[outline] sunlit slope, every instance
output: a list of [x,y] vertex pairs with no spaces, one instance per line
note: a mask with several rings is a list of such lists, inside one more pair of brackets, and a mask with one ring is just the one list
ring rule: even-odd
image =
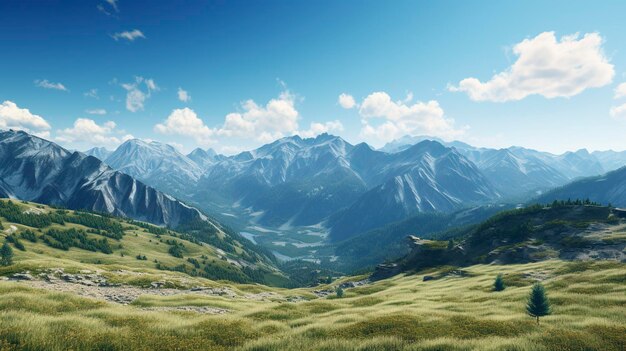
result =
[[53,208],[38,204],[2,199],[0,203],[0,220],[4,229],[0,231],[0,238],[11,243],[14,254],[14,265],[7,267],[0,267],[0,272],[38,272],[53,268],[63,268],[70,271],[87,270],[108,272],[109,275],[124,275],[124,272],[140,272],[144,275],[153,274],[157,277],[174,271],[180,276],[209,280],[228,280],[236,282],[249,282],[281,279],[279,274],[261,261],[251,264],[240,259],[243,251],[235,247],[230,253],[197,240],[191,236],[148,224],[104,215]]

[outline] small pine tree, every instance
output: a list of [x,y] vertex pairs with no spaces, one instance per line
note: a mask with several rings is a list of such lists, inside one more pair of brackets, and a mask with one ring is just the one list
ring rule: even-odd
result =
[[344,290],[340,287],[337,287],[336,290],[336,295],[338,298],[342,298],[344,294]]
[[526,308],[528,314],[532,317],[536,318],[538,325],[539,323],[539,317],[545,316],[551,314],[551,308],[549,300],[546,294],[545,289],[541,283],[538,282],[533,285],[528,301]]
[[494,291],[503,291],[506,287],[505,283],[504,282],[502,274],[498,274],[494,282]]
[[449,251],[453,249],[454,248],[454,244],[453,240],[449,240],[448,242],[447,249]]
[[6,241],[4,243],[0,249],[0,265],[4,266],[8,266],[12,264],[13,262],[13,251]]

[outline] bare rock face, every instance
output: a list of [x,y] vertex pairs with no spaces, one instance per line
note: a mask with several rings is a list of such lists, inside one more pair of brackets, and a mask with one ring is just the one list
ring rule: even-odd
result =
[[205,218],[197,209],[187,206],[179,201],[146,185],[130,176],[112,169],[97,158],[77,152],[71,152],[56,144],[21,131],[0,131],[0,196],[66,207],[72,209],[82,209],[99,212],[103,212],[144,221],[159,225],[174,227],[187,221]]

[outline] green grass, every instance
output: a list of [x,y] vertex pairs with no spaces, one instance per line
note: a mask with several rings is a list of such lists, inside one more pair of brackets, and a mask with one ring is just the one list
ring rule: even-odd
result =
[[[312,290],[333,288],[342,282],[360,280],[365,277],[347,277],[313,288],[284,289],[255,284],[238,284],[189,276],[183,273],[156,269],[154,259],[169,267],[186,263],[188,256],[219,265],[229,265],[214,248],[185,241],[184,259],[169,255],[166,240],[182,240],[169,235],[156,236],[139,227],[124,222],[125,234],[121,241],[111,240],[112,255],[72,248],[66,251],[51,248],[40,241],[34,243],[22,239],[27,251],[15,250],[14,265],[0,268],[0,275],[26,271],[36,274],[49,268],[63,267],[66,272],[75,273],[84,270],[98,271],[112,282],[148,287],[152,281],[165,281],[168,287],[185,288],[193,286],[228,287],[237,294],[236,298],[182,292],[176,295],[165,296],[144,294],[127,306],[41,289],[29,288],[27,283],[0,281],[0,350],[299,350],[546,350],[626,350],[626,264],[613,261],[587,261],[567,262],[554,259],[536,263],[504,265],[476,265],[462,268],[463,275],[452,274],[459,267],[445,266],[405,275],[346,290],[343,298],[318,298]],[[525,313],[525,304],[530,288],[537,278],[542,279],[553,307],[553,314],[542,319],[539,325]],[[215,315],[173,310],[181,307],[213,307],[227,310],[227,314]],[[493,280],[502,273],[507,289],[494,293]],[[3,220],[5,230],[14,225],[21,231],[29,228]],[[302,296],[306,301],[291,303],[284,298]],[[62,228],[88,229],[78,224],[66,224]],[[256,299],[245,296],[262,293],[273,293]],[[623,236],[622,232],[613,230],[612,239]],[[423,281],[425,275],[434,276],[435,280]],[[138,254],[145,255],[148,260],[136,260]],[[1,231],[0,238],[3,242],[6,231]],[[33,205],[19,203],[26,209]],[[46,212],[48,207],[36,207]]]
[[[366,286],[347,290],[344,299],[314,299],[308,302],[290,303],[281,301],[280,296],[306,295],[313,299],[310,289],[290,290],[257,286],[231,285],[240,294],[272,291],[278,295],[276,299],[255,300],[202,295],[142,296],[130,306],[121,306],[69,295],[28,288],[18,283],[0,282],[0,349],[14,350],[87,350],[91,349],[128,350],[428,350],[623,350],[626,345],[626,286],[623,280],[626,265],[613,262],[580,263],[551,260],[546,262],[518,265],[478,265],[465,268],[469,275],[463,278],[449,277],[423,282],[423,274],[396,277]],[[523,277],[539,275],[546,277],[544,282],[555,313],[542,319],[538,326],[523,310],[533,279]],[[206,315],[190,312],[144,310],[144,307],[208,306],[229,309],[226,315]],[[501,292],[490,291],[494,276],[503,273],[508,288]]]

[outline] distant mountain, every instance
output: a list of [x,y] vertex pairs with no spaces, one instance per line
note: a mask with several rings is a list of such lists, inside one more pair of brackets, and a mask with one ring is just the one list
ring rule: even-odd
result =
[[606,151],[595,151],[591,154],[600,162],[604,170],[608,172],[626,166],[626,151],[617,152],[615,151],[610,150]]
[[367,171],[376,175],[367,178],[379,180],[381,184],[377,185],[365,193],[346,210],[339,213],[330,220],[331,236],[332,240],[341,240],[367,230],[400,220],[419,213],[451,212],[472,205],[488,203],[501,197],[487,179],[474,164],[462,155],[455,149],[446,147],[435,141],[426,140],[419,143],[403,151],[392,154],[383,154],[381,159]]
[[177,226],[182,223],[206,218],[199,211],[134,179],[130,176],[114,170],[96,158],[79,152],[71,152],[53,143],[21,131],[0,131],[0,196],[62,206],[70,208],[104,212],[145,221],[160,225]]
[[340,138],[326,134],[322,134],[316,138],[303,139],[298,136],[284,138],[251,151],[221,160],[209,168],[200,181],[198,186],[199,194],[193,199],[200,203],[209,199],[222,198],[244,208],[248,208],[258,214],[256,220],[260,223],[273,226],[290,225],[308,225],[318,223],[337,210],[350,204],[367,189],[366,184],[356,172],[350,168],[350,163],[347,158],[354,147]]
[[459,150],[476,164],[485,175],[504,196],[513,197],[534,195],[533,193],[546,190],[566,183],[570,179],[552,166],[545,159],[544,155],[533,150],[513,147],[505,149],[465,149]]
[[218,155],[213,149],[209,149],[205,150],[200,148],[196,148],[186,156],[202,169],[206,169],[212,165],[216,162],[225,158],[223,155]]
[[145,182],[163,191],[177,195],[188,192],[196,183],[204,170],[193,161],[170,145],[154,141],[148,142],[137,139],[131,139],[122,144],[104,161],[111,167]]
[[556,187],[563,185],[577,178],[599,175],[626,165],[626,152],[603,151],[590,153],[584,149],[559,155],[514,146],[503,149],[477,148],[459,141],[444,142],[437,138],[424,136],[414,137],[406,136],[385,145],[381,150],[388,152],[398,152],[424,140],[435,140],[446,146],[455,148],[475,164],[494,185],[501,194],[506,197],[521,200]]
[[541,203],[549,203],[555,200],[580,199],[587,199],[604,204],[610,204],[620,207],[626,207],[626,166],[619,169],[600,176],[591,177],[578,180],[549,192],[539,197],[537,201]]
[[606,171],[597,158],[591,154],[586,149],[582,149],[574,152],[567,152],[554,158],[558,161],[554,163],[554,167],[558,169],[562,173],[566,175],[571,179],[599,175],[605,173]]
[[458,141],[447,142],[442,139],[436,137],[424,136],[413,136],[405,135],[405,136],[387,143],[381,148],[379,150],[384,152],[393,153],[399,152],[407,149],[414,145],[427,140],[436,141],[441,144],[448,147],[454,147],[458,149],[462,149],[473,148],[471,145]]
[[93,156],[103,161],[113,152],[103,147],[95,147],[83,152],[85,153],[84,154],[91,156]]
[[393,154],[374,150],[366,144],[353,145],[336,136],[323,134],[313,138],[304,139],[296,136],[281,139],[257,149],[234,156],[218,162],[209,168],[199,183],[199,190],[205,192],[193,199],[200,204],[206,199],[225,198],[256,214],[255,220],[262,224],[273,226],[315,225],[344,209],[344,219],[337,218],[330,222],[342,231],[350,224],[351,229],[361,230],[358,224],[351,223],[352,218],[358,218],[364,229],[404,218],[409,215],[419,212],[450,211],[461,207],[468,203],[491,201],[499,196],[474,165],[457,152],[436,142],[424,142],[403,152]]

